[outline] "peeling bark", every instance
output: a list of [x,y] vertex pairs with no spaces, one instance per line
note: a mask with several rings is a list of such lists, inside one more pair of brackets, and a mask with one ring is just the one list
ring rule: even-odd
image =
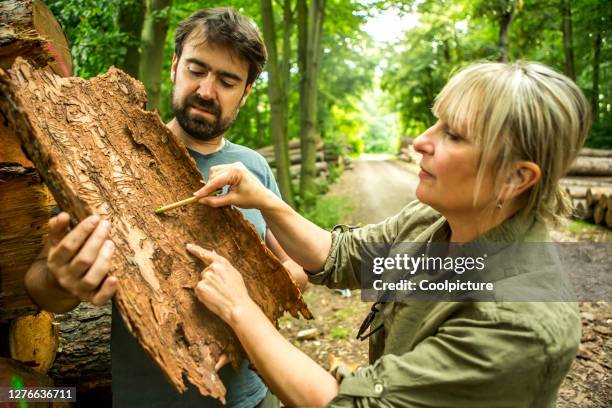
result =
[[192,242],[213,250],[228,258],[242,274],[251,296],[273,323],[287,310],[294,316],[312,317],[298,289],[287,271],[265,246],[252,226],[233,208],[214,209],[198,204],[180,208],[161,216],[154,215],[153,208],[187,197],[200,186],[201,175],[181,141],[165,127],[158,114],[145,111],[146,99],[142,84],[116,68],[89,81],[78,78],[62,78],[45,71],[37,70],[19,58],[10,71],[0,73],[0,109],[20,137],[25,148],[60,206],[80,220],[94,213],[112,221],[110,236],[116,245],[111,274],[120,278],[115,302],[128,328],[178,391],[184,392],[183,374],[204,394],[224,400],[225,389],[213,368],[222,353],[226,353],[236,367],[243,358],[244,351],[229,327],[197,301],[193,291],[204,265],[187,254],[185,244]]

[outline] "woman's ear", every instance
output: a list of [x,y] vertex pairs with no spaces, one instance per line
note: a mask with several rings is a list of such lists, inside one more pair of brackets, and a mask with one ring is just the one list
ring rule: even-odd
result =
[[511,173],[503,187],[500,195],[502,200],[507,201],[521,195],[535,184],[541,178],[541,168],[536,164],[529,161],[518,161],[513,166]]

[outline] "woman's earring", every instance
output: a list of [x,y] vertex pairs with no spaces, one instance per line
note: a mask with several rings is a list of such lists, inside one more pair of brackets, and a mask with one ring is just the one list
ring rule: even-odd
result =
[[498,200],[496,204],[496,208],[499,209],[501,209],[503,206],[503,202],[500,200]]

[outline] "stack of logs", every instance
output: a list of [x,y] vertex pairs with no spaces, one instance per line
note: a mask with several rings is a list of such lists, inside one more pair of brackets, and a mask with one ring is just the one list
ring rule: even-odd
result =
[[576,218],[582,219],[612,228],[612,150],[584,148],[569,172],[569,176],[561,180],[561,184],[565,189],[572,199],[575,210],[574,214]]
[[[328,172],[330,164],[336,164],[347,167],[349,163],[348,157],[330,151],[322,141],[317,144],[316,164],[317,176],[326,176]],[[298,179],[300,175],[302,158],[299,140],[292,140],[288,142],[290,166],[290,174],[292,179]],[[266,160],[274,170],[276,167],[276,160],[274,154],[274,146],[267,146],[257,150]]]
[[[27,386],[44,386],[55,385],[76,386],[78,391],[110,388],[110,307],[96,309],[85,304],[66,315],[57,316],[37,309],[27,294],[23,283],[25,273],[42,249],[47,232],[47,224],[55,206],[55,201],[31,162],[22,152],[17,135],[8,127],[4,118],[0,116],[0,270],[0,386],[9,386],[17,377]],[[40,0],[2,0],[0,4],[0,68],[7,69],[19,55],[38,66],[64,76],[72,76],[72,62],[67,40],[59,24],[46,5]]]

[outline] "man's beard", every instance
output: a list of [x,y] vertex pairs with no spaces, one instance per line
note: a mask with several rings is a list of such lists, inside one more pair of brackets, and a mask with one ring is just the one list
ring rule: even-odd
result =
[[[222,119],[222,113],[220,107],[215,101],[203,99],[198,94],[192,94],[184,99],[182,106],[172,96],[172,104],[173,112],[182,129],[190,136],[196,139],[204,141],[213,139],[225,133],[231,126],[235,120],[238,112],[238,106],[231,116],[225,120]],[[212,114],[215,118],[211,124],[205,117],[190,114],[189,110],[192,106],[206,111]]]

